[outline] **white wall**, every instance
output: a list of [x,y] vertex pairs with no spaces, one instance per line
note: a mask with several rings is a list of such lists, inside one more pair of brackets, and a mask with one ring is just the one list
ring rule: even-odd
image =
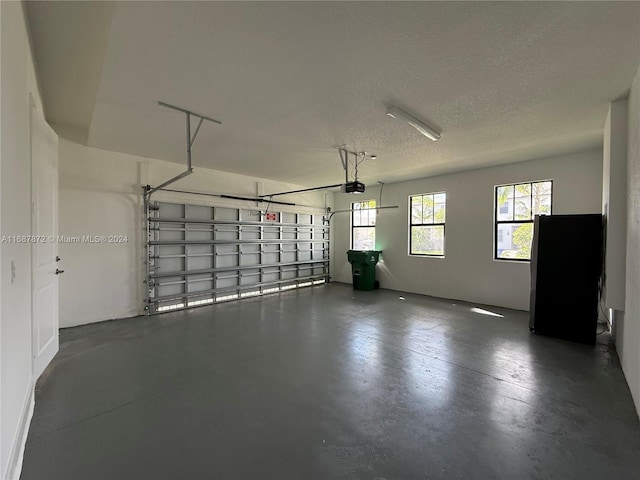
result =
[[606,245],[604,266],[605,284],[603,300],[606,308],[624,311],[625,299],[626,225],[627,175],[627,98],[611,102],[604,129],[603,168],[603,187],[602,212],[605,216],[606,224],[605,245]]
[[127,156],[84,147],[65,140],[61,137],[59,141],[59,233],[61,237],[114,235],[128,235],[128,244],[90,243],[59,243],[60,266],[66,271],[59,279],[59,314],[60,328],[100,320],[133,316],[139,314],[138,295],[138,259],[134,248],[140,241],[141,229],[137,228],[140,208],[138,200],[139,182],[138,163]]
[[[60,213],[59,234],[68,237],[123,235],[128,236],[128,242],[116,244],[74,243],[60,243],[59,248],[62,268],[66,271],[60,278],[60,326],[65,327],[110,319],[134,316],[142,312],[143,291],[142,286],[143,224],[142,185],[157,185],[183,171],[183,165],[86,147],[66,138],[75,138],[73,130],[56,124],[56,130],[60,136],[59,157]],[[295,189],[299,186],[205,169],[197,167],[197,154],[194,150],[194,173],[166,188],[250,197],[254,197],[260,188],[265,194]],[[256,203],[226,200],[220,198],[158,192],[152,199],[211,205],[225,205],[243,208],[260,208]],[[311,205],[317,208],[271,206],[271,210],[318,212],[331,198],[320,192],[274,198],[300,205]]]
[[[380,210],[376,227],[376,248],[382,251],[382,260],[376,269],[381,288],[411,292],[525,310],[529,307],[530,271],[528,262],[493,261],[493,230],[494,186],[506,183],[553,179],[553,214],[596,213],[601,212],[602,170],[602,150],[594,150],[574,154],[385,185],[383,192],[383,205],[399,205],[399,209]],[[408,197],[412,194],[436,192],[447,192],[445,258],[409,257],[408,252]],[[351,271],[344,252],[349,249],[350,221],[348,214],[336,214],[331,222],[335,239],[333,250],[335,258],[332,274],[335,280],[351,283]],[[336,193],[336,209],[348,209],[352,201],[378,199],[379,187],[367,187],[366,193],[358,197]]]
[[[23,5],[19,2],[0,2],[0,93],[1,113],[0,186],[0,236],[27,235],[31,234],[31,198],[29,98],[31,94],[38,113],[42,116],[42,107],[35,77]],[[0,424],[0,474],[3,478],[14,478],[19,475],[23,448],[33,403],[32,353],[31,320],[31,245],[5,242],[0,245]],[[11,274],[13,262],[15,270],[15,279]]]
[[630,388],[639,416],[640,414],[640,68],[634,80],[628,100],[627,161],[627,218],[626,255],[626,291],[624,312],[619,312],[614,321],[613,332],[617,350],[627,382]]

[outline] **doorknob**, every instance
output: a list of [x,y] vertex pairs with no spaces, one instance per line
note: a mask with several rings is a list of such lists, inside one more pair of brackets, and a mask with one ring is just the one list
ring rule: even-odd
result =
[[64,270],[60,270],[56,268],[55,274],[58,275],[64,273]]
[[58,256],[56,256],[55,261],[58,262],[62,259]]

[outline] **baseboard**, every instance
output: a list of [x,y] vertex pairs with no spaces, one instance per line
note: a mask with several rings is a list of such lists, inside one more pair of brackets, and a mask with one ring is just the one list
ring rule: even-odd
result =
[[20,416],[20,421],[9,456],[7,467],[3,473],[2,479],[7,480],[18,480],[21,474],[26,442],[32,417],[33,417],[35,402],[35,383],[32,381],[28,389],[23,405],[22,412]]

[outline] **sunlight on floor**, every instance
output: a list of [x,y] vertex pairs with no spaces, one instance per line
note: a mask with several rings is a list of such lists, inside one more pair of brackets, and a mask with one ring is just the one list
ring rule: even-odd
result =
[[496,313],[483,309],[475,307],[470,309],[472,312],[481,314],[485,315],[494,316],[502,318],[504,318],[504,316],[500,314]]

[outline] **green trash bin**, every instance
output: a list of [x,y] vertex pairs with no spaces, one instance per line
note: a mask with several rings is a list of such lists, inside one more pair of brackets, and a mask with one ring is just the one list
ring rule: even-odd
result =
[[375,267],[379,260],[380,251],[368,250],[347,250],[348,260],[352,266],[353,288],[357,290],[375,290],[379,285],[375,278]]

